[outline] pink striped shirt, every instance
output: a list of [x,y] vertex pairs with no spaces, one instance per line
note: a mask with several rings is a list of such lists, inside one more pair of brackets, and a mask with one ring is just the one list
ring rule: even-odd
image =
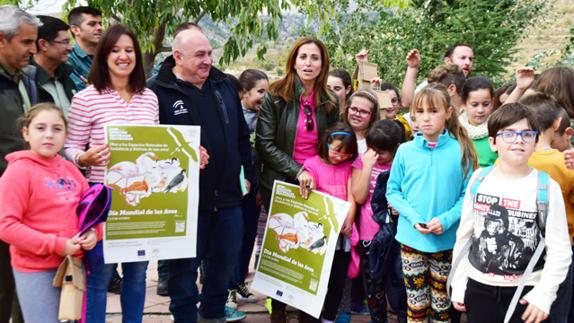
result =
[[[140,94],[136,93],[128,104],[116,91],[109,88],[99,93],[92,85],[73,96],[68,115],[68,133],[65,147],[65,154],[68,159],[75,163],[78,155],[84,152],[86,147],[105,144],[104,125],[115,124],[138,124],[147,125],[159,123],[159,112],[157,95],[147,88]],[[105,166],[90,166],[87,180],[91,182],[104,182]]]

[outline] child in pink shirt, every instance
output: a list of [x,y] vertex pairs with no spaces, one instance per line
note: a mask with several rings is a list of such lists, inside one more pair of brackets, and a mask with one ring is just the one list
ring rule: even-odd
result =
[[22,133],[25,140],[30,146],[30,150],[11,153],[7,156],[8,166],[0,181],[0,239],[10,244],[11,261],[14,271],[16,287],[25,322],[58,322],[59,289],[51,285],[58,266],[66,255],[81,255],[81,250],[90,250],[96,245],[97,235],[93,230],[78,237],[78,219],[76,211],[84,191],[88,189],[88,184],[84,177],[72,163],[65,160],[59,155],[66,139],[66,123],[62,111],[56,106],[50,103],[42,103],[31,108],[22,121]]
[[304,163],[304,168],[313,177],[314,189],[346,201],[351,202],[351,207],[343,224],[334,257],[328,286],[328,290],[325,300],[321,317],[323,322],[334,322],[343,293],[344,284],[349,264],[351,247],[348,239],[352,232],[356,210],[350,186],[352,171],[351,161],[357,157],[358,153],[356,138],[349,125],[342,123],[338,123],[325,131],[319,143],[317,156],[307,159]]
[[[388,259],[396,263],[388,264],[392,268],[398,268],[398,270],[389,271],[388,277],[371,277],[370,272],[369,255],[371,242],[380,229],[379,225],[373,218],[373,210],[371,204],[373,195],[378,178],[381,173],[390,171],[392,162],[396,151],[404,138],[404,132],[400,125],[394,120],[382,120],[374,122],[367,134],[366,139],[368,150],[353,162],[352,185],[352,192],[356,202],[361,206],[361,210],[359,222],[359,238],[362,249],[361,258],[361,265],[371,318],[372,322],[387,322],[387,307],[386,298],[388,297],[392,307],[399,317],[399,322],[406,321],[406,294],[400,269],[400,261],[398,249],[398,242],[394,249],[394,255]],[[401,280],[391,275],[396,274],[401,275]]]

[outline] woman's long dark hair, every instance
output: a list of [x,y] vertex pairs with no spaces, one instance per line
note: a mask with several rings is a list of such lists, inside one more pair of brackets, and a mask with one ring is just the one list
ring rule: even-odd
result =
[[330,59],[328,50],[324,43],[319,40],[314,38],[302,37],[297,40],[291,49],[288,55],[285,70],[286,73],[284,77],[272,83],[269,88],[269,92],[274,95],[281,97],[286,102],[291,103],[295,94],[295,80],[298,76],[294,68],[298,53],[301,46],[308,44],[314,44],[321,50],[321,59],[322,65],[321,70],[315,81],[314,88],[316,92],[315,101],[316,106],[319,107],[321,102],[320,101],[322,96],[328,97],[332,104],[325,105],[328,111],[336,106],[336,100],[328,89],[327,86],[327,81],[329,70]]
[[94,59],[88,78],[88,82],[93,85],[100,92],[111,86],[111,79],[109,69],[107,62],[108,57],[117,42],[122,35],[128,35],[132,40],[134,45],[135,61],[135,66],[129,77],[129,89],[135,93],[140,93],[145,89],[146,81],[143,65],[141,48],[134,32],[125,25],[118,24],[110,27],[99,41]]

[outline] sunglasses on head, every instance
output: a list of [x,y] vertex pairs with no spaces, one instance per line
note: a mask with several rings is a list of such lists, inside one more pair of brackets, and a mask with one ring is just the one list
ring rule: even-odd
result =
[[312,118],[312,114],[311,105],[307,103],[306,103],[304,104],[303,105],[304,109],[304,113],[306,117],[305,124],[305,129],[308,131],[312,131],[314,127],[313,119]]

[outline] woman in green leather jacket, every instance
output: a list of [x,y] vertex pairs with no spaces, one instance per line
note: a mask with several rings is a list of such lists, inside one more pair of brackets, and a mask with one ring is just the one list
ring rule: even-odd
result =
[[[304,37],[297,40],[288,55],[284,77],[270,85],[269,92],[261,108],[256,131],[256,149],[261,161],[260,176],[260,192],[265,207],[268,211],[274,179],[299,184],[302,196],[306,197],[309,191],[315,184],[312,178],[302,165],[305,160],[316,155],[319,137],[324,130],[336,123],[339,119],[339,111],[337,101],[327,88],[327,81],[329,69],[329,56],[327,48],[320,40]],[[271,322],[285,323],[285,305],[274,300]],[[312,318],[300,312],[300,322],[307,322]]]

